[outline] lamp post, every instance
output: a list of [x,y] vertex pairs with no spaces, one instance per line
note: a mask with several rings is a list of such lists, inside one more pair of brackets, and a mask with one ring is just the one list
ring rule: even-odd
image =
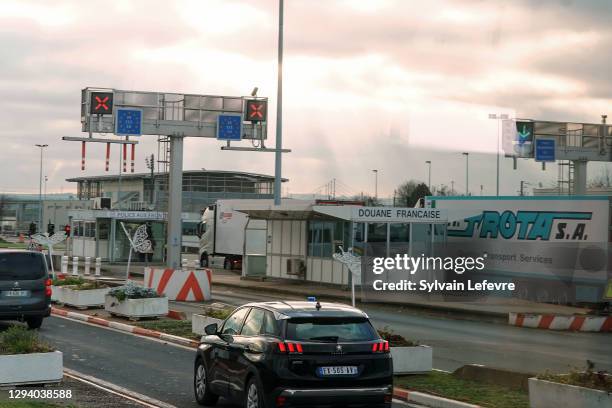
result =
[[275,163],[274,201],[277,206],[281,204],[281,193],[282,153],[281,151],[282,147],[282,72],[283,50],[283,26],[284,4],[284,0],[279,0],[279,15],[278,38],[278,60],[277,67],[278,71],[277,86],[277,105],[276,128],[276,140]]
[[470,195],[469,194],[469,152],[465,152],[461,153],[466,157],[466,196]]
[[372,172],[374,173],[375,177],[375,198],[377,201],[378,195],[378,169],[373,169]]
[[430,191],[431,193],[431,166],[432,162],[429,160],[428,160],[425,162],[428,166],[428,188]]
[[510,117],[506,114],[489,114],[489,119],[497,120],[498,125],[497,130],[497,135],[496,139],[497,139],[496,162],[496,196],[499,196],[500,169],[500,126],[501,120],[505,120]]
[[43,219],[43,212],[42,191],[42,186],[43,174],[42,170],[43,162],[43,149],[49,146],[46,144],[35,144],[36,147],[40,148],[40,162],[39,185],[39,225],[38,227],[39,231],[42,231]]

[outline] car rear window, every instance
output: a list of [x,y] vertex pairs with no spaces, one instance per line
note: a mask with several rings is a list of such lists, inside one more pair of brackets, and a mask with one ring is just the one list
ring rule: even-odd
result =
[[13,252],[8,253],[0,253],[0,281],[13,280],[34,280],[44,278],[46,270],[43,258],[40,254],[24,252],[23,253]]
[[294,319],[288,320],[286,336],[288,340],[305,341],[334,342],[341,342],[346,341],[350,342],[367,341],[372,341],[378,339],[379,337],[375,330],[367,319],[363,318],[318,318],[314,319],[310,318],[304,319],[305,318]]

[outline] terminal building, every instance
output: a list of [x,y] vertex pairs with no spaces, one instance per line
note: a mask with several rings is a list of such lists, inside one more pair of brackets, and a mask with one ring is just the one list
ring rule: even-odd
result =
[[[111,175],[71,178],[66,181],[77,183],[77,199],[93,203],[91,209],[71,211],[69,215],[73,233],[71,255],[98,257],[110,262],[126,262],[129,254],[129,242],[121,225],[122,222],[130,234],[140,225],[147,223],[150,227],[155,250],[150,261],[163,262],[166,231],[166,214],[168,206],[168,173],[140,173],[136,174]],[[183,171],[182,213],[183,225],[183,251],[197,251],[198,243],[196,231],[203,209],[221,199],[273,199],[274,176],[244,172],[205,170]]]

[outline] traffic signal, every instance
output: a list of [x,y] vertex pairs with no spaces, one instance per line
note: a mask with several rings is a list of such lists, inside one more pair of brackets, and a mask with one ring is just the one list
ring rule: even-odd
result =
[[113,110],[113,92],[92,92],[90,102],[90,113],[100,115],[108,115],[112,114]]
[[70,225],[67,224],[66,226],[65,224],[64,231],[67,237],[70,237],[71,232],[71,228]]
[[245,120],[253,122],[262,122],[266,121],[267,117],[267,101],[263,100],[246,100],[246,116]]

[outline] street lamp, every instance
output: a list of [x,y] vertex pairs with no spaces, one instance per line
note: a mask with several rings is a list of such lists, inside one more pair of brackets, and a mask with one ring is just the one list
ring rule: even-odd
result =
[[278,37],[278,42],[277,67],[278,71],[277,76],[277,104],[276,127],[276,140],[275,163],[274,199],[274,204],[277,206],[281,204],[281,191],[282,159],[282,98],[283,94],[282,89],[282,73],[283,51],[284,0],[279,0],[279,14]]
[[39,231],[42,231],[43,219],[43,212],[42,191],[42,176],[43,154],[43,149],[49,146],[46,144],[35,144],[36,147],[40,148],[40,163],[39,186]]
[[510,117],[506,114],[489,114],[489,119],[497,120],[498,126],[496,139],[497,139],[496,162],[496,196],[499,196],[500,169],[500,124],[501,120],[505,120]]
[[429,160],[425,161],[425,162],[428,166],[428,188],[430,191],[431,193],[431,166],[432,162]]
[[377,201],[378,195],[377,189],[378,183],[378,169],[373,169],[372,172],[374,173],[375,177],[375,198]]
[[469,194],[469,152],[465,152],[461,153],[466,157],[466,196],[470,195]]

